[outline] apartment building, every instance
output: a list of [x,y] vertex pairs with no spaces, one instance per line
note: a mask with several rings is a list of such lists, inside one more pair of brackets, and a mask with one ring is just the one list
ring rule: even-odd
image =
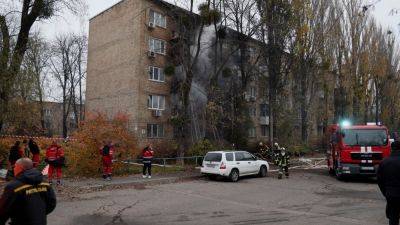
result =
[[[119,113],[128,114],[130,118],[129,129],[135,132],[141,146],[149,142],[156,143],[161,143],[174,139],[173,128],[169,121],[171,117],[172,110],[171,83],[173,78],[165,74],[164,69],[171,64],[169,54],[171,50],[171,43],[176,37],[174,20],[168,16],[171,9],[176,11],[177,7],[160,0],[124,0],[97,15],[90,20],[89,37],[88,67],[86,101],[87,112],[99,112],[104,113],[111,117]],[[253,140],[267,139],[267,120],[268,105],[259,98],[258,82],[254,80],[249,87],[248,103],[253,107],[251,113],[255,125],[249,131],[249,137]],[[183,13],[189,12],[178,8]]]

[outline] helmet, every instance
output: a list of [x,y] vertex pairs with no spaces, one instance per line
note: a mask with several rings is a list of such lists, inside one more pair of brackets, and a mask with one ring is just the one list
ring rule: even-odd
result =
[[275,146],[279,146],[277,142],[274,143]]
[[258,144],[261,146],[264,144],[261,142]]

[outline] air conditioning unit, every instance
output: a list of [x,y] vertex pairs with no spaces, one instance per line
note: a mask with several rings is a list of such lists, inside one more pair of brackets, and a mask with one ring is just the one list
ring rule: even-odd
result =
[[148,25],[149,30],[150,29],[154,29],[155,28],[155,24],[153,22],[149,22]]
[[161,117],[162,115],[162,111],[160,110],[154,110],[153,113],[154,117]]
[[151,58],[155,58],[155,52],[153,51],[149,51],[148,53],[148,57]]

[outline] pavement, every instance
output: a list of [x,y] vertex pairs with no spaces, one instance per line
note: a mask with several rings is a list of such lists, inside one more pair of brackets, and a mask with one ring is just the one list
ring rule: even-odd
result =
[[[70,225],[74,224],[91,225],[108,225],[112,224],[123,225],[155,225],[159,224],[174,225],[216,224],[247,225],[265,224],[290,225],[316,224],[321,225],[337,225],[356,224],[369,225],[388,224],[385,215],[385,201],[373,179],[357,179],[345,182],[341,182],[332,177],[328,176],[326,170],[293,170],[290,179],[277,180],[275,174],[265,178],[243,178],[237,184],[224,180],[211,181],[205,178],[192,177],[180,182],[171,182],[158,185],[154,183],[150,185],[116,186],[105,186],[97,191],[90,189],[81,189],[72,193],[73,198],[61,198],[56,209],[48,218],[48,225]],[[61,190],[61,194],[74,186],[67,183]],[[96,185],[94,180],[89,185]],[[118,179],[113,180],[118,183]]]

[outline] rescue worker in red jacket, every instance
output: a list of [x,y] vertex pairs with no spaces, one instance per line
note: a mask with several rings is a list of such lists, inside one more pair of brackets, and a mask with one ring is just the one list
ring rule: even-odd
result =
[[112,172],[112,162],[113,158],[114,148],[111,141],[110,141],[106,143],[105,144],[100,150],[100,154],[102,155],[103,171],[103,179],[107,180],[111,180]]
[[35,169],[38,165],[40,161],[40,149],[36,142],[31,139],[30,139],[28,143],[29,149],[32,154],[33,167],[34,165]]
[[32,161],[28,158],[22,158],[16,161],[14,170],[15,180],[7,184],[0,199],[0,225],[6,224],[7,220],[11,219],[11,224],[16,225],[45,225],[47,222],[47,215],[55,209],[56,205],[56,197],[53,190],[50,185],[50,184],[43,182],[43,175],[33,167]]
[[143,178],[151,178],[151,171],[152,161],[154,154],[154,152],[151,144],[148,145],[148,146],[144,148],[142,157],[143,167]]
[[64,154],[64,150],[58,145],[56,141],[53,141],[52,145],[46,150],[46,157],[45,161],[49,164],[48,177],[49,183],[52,184],[54,173],[56,173],[57,183],[59,185],[61,184],[62,172],[62,167],[64,164],[64,159],[65,161]]

